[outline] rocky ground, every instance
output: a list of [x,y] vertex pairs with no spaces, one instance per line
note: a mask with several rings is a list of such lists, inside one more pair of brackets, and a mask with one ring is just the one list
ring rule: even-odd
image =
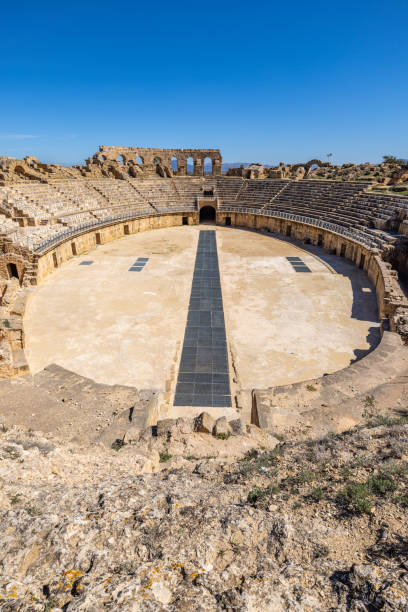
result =
[[302,442],[278,441],[254,426],[242,427],[242,423],[219,422],[213,431],[211,419],[166,421],[133,437],[131,430],[109,450],[96,442],[89,445],[62,442],[53,435],[4,425],[0,430],[0,611],[87,611],[110,610],[133,611],[199,611],[232,610],[243,611],[408,610],[408,418],[372,417],[364,426],[316,441]]

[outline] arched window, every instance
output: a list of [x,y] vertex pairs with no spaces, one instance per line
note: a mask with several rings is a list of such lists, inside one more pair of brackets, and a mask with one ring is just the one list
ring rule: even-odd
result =
[[136,158],[136,163],[140,165],[143,165],[144,163],[144,161],[142,157],[138,156]]
[[187,158],[187,167],[186,169],[187,175],[193,175],[194,173],[194,165],[195,167],[194,158],[191,156]]
[[123,155],[119,155],[117,159],[120,163],[121,162],[122,165],[125,165],[125,159]]
[[178,170],[178,160],[176,156],[172,156],[171,161],[171,168],[173,172],[177,172]]
[[102,162],[106,161],[106,157],[104,155],[100,155],[99,160]]
[[153,161],[154,165],[160,165],[161,163],[161,159],[158,157],[154,157]]
[[210,157],[206,157],[204,160],[203,165],[203,171],[204,175],[207,175],[212,174],[213,168],[212,160]]

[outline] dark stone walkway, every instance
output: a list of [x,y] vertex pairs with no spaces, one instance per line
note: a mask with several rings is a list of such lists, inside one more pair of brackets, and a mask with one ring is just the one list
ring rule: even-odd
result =
[[216,238],[216,232],[212,230],[200,231],[186,328],[174,403],[175,406],[229,407],[231,403],[228,361],[224,317],[219,271]]

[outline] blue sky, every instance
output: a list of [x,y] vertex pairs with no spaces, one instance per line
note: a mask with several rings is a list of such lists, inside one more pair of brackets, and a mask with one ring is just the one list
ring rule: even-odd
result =
[[333,153],[333,163],[379,161],[384,153],[408,158],[408,5],[407,0],[322,2],[212,2],[125,2],[31,2],[4,3],[1,10],[0,61],[0,154],[21,157],[29,153],[51,163],[80,163],[97,150],[98,144],[169,147],[220,147],[225,161],[297,162]]

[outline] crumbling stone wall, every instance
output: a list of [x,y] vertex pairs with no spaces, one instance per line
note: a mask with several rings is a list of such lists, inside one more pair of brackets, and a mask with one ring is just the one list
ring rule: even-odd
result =
[[[110,168],[120,174],[137,177],[160,176],[167,177],[188,175],[187,162],[190,157],[193,163],[193,176],[204,176],[204,163],[207,158],[211,161],[211,176],[217,176],[222,174],[222,158],[219,149],[164,149],[114,146],[100,146],[99,151],[86,161],[87,167],[92,173],[92,167]],[[177,170],[172,168],[172,159],[177,160]]]

